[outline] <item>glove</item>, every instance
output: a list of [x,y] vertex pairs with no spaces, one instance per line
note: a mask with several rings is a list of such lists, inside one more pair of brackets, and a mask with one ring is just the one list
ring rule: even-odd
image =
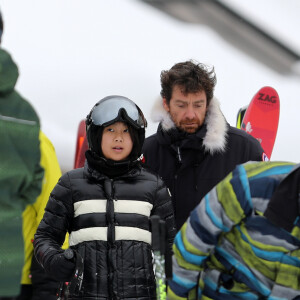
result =
[[57,254],[53,256],[49,264],[49,273],[56,278],[57,281],[65,282],[69,282],[70,281],[75,270],[76,262],[75,264],[75,259],[68,259],[64,256],[64,252]]
[[21,291],[19,296],[15,298],[17,299],[15,300],[30,300],[32,295],[32,285],[30,284],[22,284],[21,287]]

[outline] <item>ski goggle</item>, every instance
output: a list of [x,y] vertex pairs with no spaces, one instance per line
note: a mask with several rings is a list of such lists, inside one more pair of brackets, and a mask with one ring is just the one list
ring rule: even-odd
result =
[[128,122],[132,125],[137,128],[144,128],[148,125],[142,113],[138,108],[134,102],[127,98],[122,96],[108,96],[101,100],[95,105],[87,119],[95,125],[100,126],[107,126],[112,124],[118,121],[123,121]]

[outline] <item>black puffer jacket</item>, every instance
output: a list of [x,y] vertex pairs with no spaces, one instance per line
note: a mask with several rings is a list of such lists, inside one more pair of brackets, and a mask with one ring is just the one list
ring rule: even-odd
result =
[[167,221],[169,247],[171,248],[175,232],[173,210],[168,190],[158,176],[153,174],[139,166],[134,167],[125,175],[111,179],[91,168],[86,164],[84,168],[73,170],[63,175],[52,192],[42,220],[35,236],[35,254],[38,260],[46,270],[52,269],[49,265],[49,258],[55,253],[59,253],[66,231],[70,233],[69,243],[71,247],[80,253],[84,259],[84,276],[82,288],[79,296],[71,296],[71,299],[155,299],[155,281],[152,264],[151,239],[149,216],[156,214]]
[[165,111],[160,109],[156,114],[161,114],[160,118],[161,122],[158,128],[157,133],[147,138],[144,144],[143,151],[146,165],[160,175],[170,190],[171,191],[177,230],[179,230],[186,220],[191,212],[205,195],[220,181],[239,164],[252,160],[255,161],[261,161],[263,156],[263,150],[257,140],[243,131],[229,126],[220,110],[218,101],[214,97],[209,106],[205,122],[201,129],[194,134],[188,134],[177,129],[170,119],[168,115],[164,115]]

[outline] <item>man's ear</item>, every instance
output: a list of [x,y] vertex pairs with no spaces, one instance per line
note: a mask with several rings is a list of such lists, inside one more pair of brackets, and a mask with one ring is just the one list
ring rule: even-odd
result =
[[163,98],[163,105],[164,109],[168,112],[170,111],[169,105],[166,99],[167,98]]

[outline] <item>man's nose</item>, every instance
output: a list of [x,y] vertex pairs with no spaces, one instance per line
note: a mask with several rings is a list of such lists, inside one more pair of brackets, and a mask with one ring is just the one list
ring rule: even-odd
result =
[[190,119],[194,119],[195,115],[195,112],[193,107],[192,106],[188,106],[186,112],[186,118]]

